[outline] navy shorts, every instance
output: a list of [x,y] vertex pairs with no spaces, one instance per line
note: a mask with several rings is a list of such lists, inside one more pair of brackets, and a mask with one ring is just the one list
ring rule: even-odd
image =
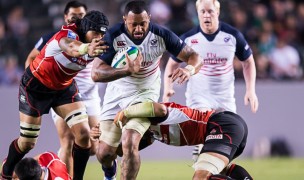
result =
[[27,68],[24,73],[21,80],[19,88],[19,96],[18,94],[19,102],[19,111],[30,116],[36,117],[40,117],[44,114],[48,114],[50,109],[50,108],[79,101],[82,101],[78,93],[78,88],[76,82],[74,81],[66,88],[62,90],[56,90],[50,89],[41,83],[31,72],[30,68]]
[[236,114],[231,112],[226,111],[224,112],[216,113],[210,117],[207,127],[206,132],[207,132],[205,142],[201,153],[206,152],[213,152],[221,154],[229,158],[230,161],[240,155],[243,151],[246,145],[247,140],[248,130],[247,126],[244,120],[240,116]]

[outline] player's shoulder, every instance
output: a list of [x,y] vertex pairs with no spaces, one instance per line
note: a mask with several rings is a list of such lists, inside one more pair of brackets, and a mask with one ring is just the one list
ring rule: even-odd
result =
[[220,22],[220,31],[230,34],[236,37],[241,33],[240,31],[231,25],[227,23],[223,22]]
[[168,35],[173,34],[173,32],[165,27],[152,22],[150,24],[149,31],[154,34],[160,36],[164,36]]
[[201,32],[199,25],[194,27],[193,28],[186,32],[181,35],[180,38],[184,40],[185,39],[197,34]]
[[111,27],[107,32],[107,34],[108,34],[112,37],[114,38],[121,35],[121,34],[126,33],[124,29],[124,24],[125,23],[122,22],[118,23]]

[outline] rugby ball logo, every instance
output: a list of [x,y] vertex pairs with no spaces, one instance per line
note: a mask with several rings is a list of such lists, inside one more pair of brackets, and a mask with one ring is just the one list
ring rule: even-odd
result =
[[137,47],[133,46],[130,46],[123,48],[117,52],[112,61],[111,67],[112,66],[114,68],[121,68],[125,66],[126,64],[126,58],[125,54],[127,53],[129,56],[131,60],[135,60],[139,52],[139,49]]

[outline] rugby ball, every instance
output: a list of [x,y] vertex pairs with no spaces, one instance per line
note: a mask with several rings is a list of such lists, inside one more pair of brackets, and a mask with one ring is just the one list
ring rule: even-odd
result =
[[131,60],[135,60],[139,52],[139,49],[137,47],[133,46],[129,46],[119,50],[115,55],[112,61],[111,67],[112,66],[114,68],[121,68],[125,66],[126,64],[126,58],[125,54],[127,53],[129,56]]

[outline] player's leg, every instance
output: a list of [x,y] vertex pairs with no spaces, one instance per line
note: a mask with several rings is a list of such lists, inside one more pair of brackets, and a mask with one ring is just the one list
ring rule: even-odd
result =
[[[94,127],[98,125],[99,117],[100,116],[90,116],[88,117],[89,123],[90,128]],[[96,154],[97,148],[99,142],[97,141],[92,141],[91,139],[91,144],[92,146],[90,150],[90,155],[92,156]]]
[[75,138],[75,140],[73,146],[72,155],[73,153],[73,175],[74,175],[73,179],[82,179],[84,174],[85,168],[90,155],[90,150],[91,146],[89,133],[90,129],[88,122],[88,116],[86,112],[86,110],[83,104],[83,103],[78,101],[78,102],[71,103],[58,106],[54,108],[55,112],[60,116],[65,118],[64,119],[67,124],[70,128]]
[[228,164],[229,163],[229,159],[225,156],[217,153],[211,152],[207,152],[200,154],[197,161],[194,166],[195,170],[194,177],[193,175],[193,180],[207,180],[212,175],[216,175],[220,173]]
[[198,159],[194,166],[196,171],[199,170],[199,173],[195,173],[194,179],[198,179],[202,178],[205,179],[211,175],[216,175],[220,173],[226,167],[228,163],[241,154],[246,144],[247,134],[247,127],[244,121],[237,115],[233,113],[229,112],[216,113],[216,114],[212,116],[208,122],[206,139],[204,145],[204,146]]
[[122,179],[127,179],[129,180],[136,179],[140,167],[141,161],[140,163],[139,148],[139,143],[142,137],[147,130],[151,124],[149,120],[146,118],[131,118],[126,124],[123,128],[122,139],[122,143],[123,155],[121,165],[121,175]]
[[[84,100],[84,102],[88,115],[89,124],[90,128],[94,127],[99,123],[101,114],[100,98],[98,94],[98,87],[96,90],[96,93],[91,93],[90,96],[94,98],[90,99],[88,99]],[[95,155],[97,150],[98,142],[99,141],[91,141],[92,146],[91,150],[90,155]]]
[[[7,158],[2,167],[2,177],[8,179],[12,176],[15,165],[34,147],[37,141],[38,136],[40,132],[41,120],[41,116],[49,111],[50,107],[50,102],[53,97],[53,94],[48,92],[51,91],[38,81],[32,74],[29,68],[27,68],[21,80],[19,88],[19,103],[20,125],[20,134],[19,138],[13,141],[10,146]],[[40,100],[43,99],[43,101]]]
[[117,148],[119,144],[121,137],[121,131],[118,127],[114,125],[113,120],[103,120],[101,121],[100,122],[100,127],[101,135],[99,139],[99,143],[97,147],[96,157],[101,164],[102,165],[102,169],[104,172],[104,179],[107,180],[112,180],[116,179],[117,163],[115,160],[117,156],[116,153]]
[[52,110],[51,111],[52,117],[56,128],[60,143],[60,148],[58,154],[59,158],[65,163],[68,170],[69,175],[72,177],[73,177],[73,165],[72,148],[73,150],[74,137],[70,129],[65,121]]
[[33,149],[37,141],[38,136],[40,131],[41,121],[41,117],[33,117],[20,112],[20,138],[16,139],[10,144],[9,149],[8,155],[5,161],[2,166],[1,175],[3,179],[11,179],[16,164],[32,149]]
[[239,165],[232,163],[230,163],[227,167],[225,172],[224,174],[234,179],[241,180],[253,180],[252,176],[249,173],[246,169]]

